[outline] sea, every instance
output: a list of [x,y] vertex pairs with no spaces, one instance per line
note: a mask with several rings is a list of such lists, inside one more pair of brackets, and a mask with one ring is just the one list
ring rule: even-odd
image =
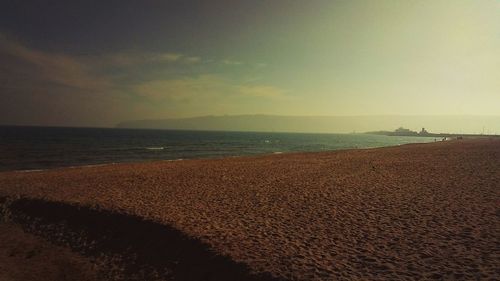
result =
[[67,167],[162,160],[180,160],[198,158],[213,158],[298,152],[326,151],[357,148],[371,148],[416,143],[432,142],[435,138],[417,137],[407,137],[361,134],[322,134],[300,133],[256,132],[189,131],[173,130],[98,128],[35,127],[2,126],[0,130],[0,171],[11,171],[15,170],[32,171]]

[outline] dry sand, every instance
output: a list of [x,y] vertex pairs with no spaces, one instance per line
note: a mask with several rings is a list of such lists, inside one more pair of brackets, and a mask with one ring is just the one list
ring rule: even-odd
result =
[[100,280],[99,268],[89,260],[76,253],[72,252],[67,248],[55,246],[33,235],[25,233],[20,227],[7,223],[0,223],[0,281],[51,281],[55,280],[68,281],[96,281]]
[[[273,280],[269,275],[251,275],[247,272],[271,274],[274,278],[292,280],[411,280],[434,279],[463,280],[500,280],[500,141],[496,139],[478,139],[363,150],[287,154],[253,157],[127,164],[52,170],[40,172],[0,172],[0,196],[4,198],[4,212],[27,231],[38,234],[55,243],[66,243],[79,252],[95,257],[102,253],[137,257],[134,262],[124,258],[116,263],[134,263],[127,272],[154,270],[158,279],[187,280]],[[100,235],[107,238],[92,244]]]

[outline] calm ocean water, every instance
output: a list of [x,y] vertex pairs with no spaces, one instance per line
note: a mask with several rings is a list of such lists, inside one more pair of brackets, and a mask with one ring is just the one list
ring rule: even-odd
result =
[[433,138],[411,137],[398,137],[358,134],[312,134],[290,133],[225,132],[189,131],[127,129],[37,127],[0,127],[0,171],[49,169],[60,167],[157,160],[169,160],[199,158],[207,158],[306,151],[322,151],[353,148],[367,148],[398,145],[407,143],[426,142],[433,141]]

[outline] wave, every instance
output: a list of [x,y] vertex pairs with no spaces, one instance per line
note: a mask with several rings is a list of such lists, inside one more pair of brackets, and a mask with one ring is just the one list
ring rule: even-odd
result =
[[182,161],[186,159],[181,158],[177,158],[179,159],[172,159],[160,160],[163,161],[167,162]]
[[163,147],[145,147],[146,150],[162,150],[165,148]]
[[15,172],[27,173],[36,172],[44,171],[47,169],[30,169],[28,170],[16,170]]

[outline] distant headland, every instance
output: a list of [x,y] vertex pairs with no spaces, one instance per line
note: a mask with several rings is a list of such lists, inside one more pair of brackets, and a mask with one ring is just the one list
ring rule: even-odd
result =
[[500,137],[499,135],[483,134],[464,134],[442,133],[433,133],[429,132],[423,127],[419,132],[408,129],[403,127],[399,127],[399,128],[393,131],[378,131],[366,132],[366,134],[384,135],[389,136],[407,136],[428,137],[451,138],[455,138],[460,139],[464,137],[477,137],[481,136],[486,137]]
[[[217,115],[182,118],[136,120],[124,121],[116,125],[117,128],[159,129],[180,130],[232,131],[277,132],[326,133],[342,133],[383,131],[374,133],[388,135],[431,136],[448,136],[454,134],[459,135],[470,134],[474,135],[479,134],[492,135],[500,133],[500,116],[447,115],[442,116],[422,115],[375,115],[353,116],[291,116],[257,114],[253,115]],[[430,132],[447,132],[448,134],[441,133],[436,135],[425,132],[417,133],[410,130],[420,129],[423,125]],[[388,131],[401,126],[411,129],[392,132]]]

